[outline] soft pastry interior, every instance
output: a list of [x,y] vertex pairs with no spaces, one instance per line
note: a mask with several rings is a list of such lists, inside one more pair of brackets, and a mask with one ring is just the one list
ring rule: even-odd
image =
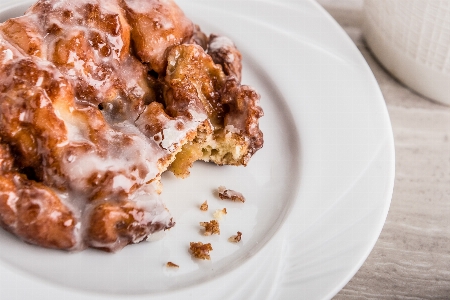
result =
[[241,83],[241,54],[231,40],[224,36],[206,35],[188,19],[173,0],[40,0],[23,15],[0,24],[0,225],[26,242],[44,247],[76,251],[90,247],[114,252],[129,244],[141,242],[154,232],[171,228],[175,222],[159,197],[162,189],[160,179],[163,172],[170,169],[177,177],[186,177],[195,160],[209,161],[221,165],[246,165],[253,154],[264,145],[258,119],[263,115],[257,91]]

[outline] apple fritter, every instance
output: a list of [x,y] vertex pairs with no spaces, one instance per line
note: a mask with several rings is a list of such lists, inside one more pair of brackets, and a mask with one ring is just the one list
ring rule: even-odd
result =
[[26,242],[44,247],[68,250],[79,250],[90,247],[108,251],[118,251],[127,245],[143,241],[155,232],[171,228],[175,223],[159,195],[162,189],[161,174],[170,168],[179,177],[186,177],[194,161],[203,160],[219,164],[246,165],[253,154],[262,147],[263,139],[258,123],[262,113],[257,92],[241,83],[241,54],[229,38],[214,35],[208,36],[189,20],[173,0],[38,0],[23,16],[0,23],[0,225]]

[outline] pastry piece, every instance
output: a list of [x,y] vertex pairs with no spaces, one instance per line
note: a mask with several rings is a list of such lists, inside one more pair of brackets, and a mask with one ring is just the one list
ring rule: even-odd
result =
[[166,50],[172,46],[181,44],[190,40],[192,36],[194,28],[193,24],[183,13],[173,0],[153,0],[149,1],[135,0],[119,0],[121,6],[126,12],[127,18],[131,27],[131,39],[132,37],[135,52],[142,62],[148,63],[151,69],[158,73],[162,73],[166,65],[165,54]]
[[178,265],[174,263],[169,261],[169,262],[166,263],[166,267],[171,268],[179,268],[179,265]]
[[[107,123],[99,109],[74,100],[72,85],[55,66],[36,57],[25,57],[4,39],[0,44],[1,61],[0,70],[0,136],[3,147],[2,158],[5,166],[2,176],[6,192],[2,195],[3,209],[0,215],[2,225],[26,241],[43,246],[69,250],[80,249],[89,246],[114,252],[129,243],[140,242],[153,232],[173,226],[172,218],[158,197],[159,188],[157,180],[161,168],[160,161],[170,154],[142,134],[137,127],[125,121],[120,123]],[[54,236],[64,228],[64,242],[56,243]],[[27,215],[35,217],[28,222],[22,222],[21,218]]]
[[[151,233],[172,227],[174,223],[158,196],[160,190],[159,177],[169,164],[177,146],[163,148],[160,144],[144,135],[134,121],[146,110],[148,99],[145,89],[150,90],[146,81],[146,67],[130,54],[129,26],[123,17],[119,6],[103,5],[97,1],[80,1],[75,4],[65,5],[64,1],[40,1],[24,16],[8,22],[15,24],[15,30],[6,24],[1,24],[0,55],[0,104],[1,112],[0,125],[2,142],[13,159],[14,173],[3,174],[6,184],[16,177],[13,193],[22,201],[13,202],[5,198],[7,208],[0,215],[2,225],[26,241],[46,247],[71,250],[82,249],[88,246],[115,252],[128,244],[143,241]],[[23,202],[35,202],[32,197],[26,197],[30,186],[39,191],[42,198],[55,220],[51,223],[43,210],[36,217],[45,221],[34,222],[35,228],[19,219],[27,213],[13,205],[18,202],[24,208]],[[53,228],[56,233],[61,220],[55,216],[58,211],[69,212],[74,219],[71,225],[63,228],[68,242],[55,243],[53,237],[45,232]],[[22,49],[25,44],[20,38],[11,39],[12,32],[21,32],[23,40],[31,38],[42,41],[40,53],[48,53],[46,58]],[[199,122],[195,120],[169,142],[176,144],[188,136],[189,126],[199,124],[205,120],[206,116]],[[164,123],[160,134],[183,122],[179,120],[171,123]],[[101,51],[101,47],[111,47],[111,52]],[[7,214],[8,204],[15,214]],[[27,22],[43,18],[46,22]],[[145,125],[150,128],[154,125],[149,121]],[[105,78],[92,78],[103,74]]]
[[166,75],[164,79],[164,97],[168,112],[172,114],[176,111],[184,111],[185,107],[196,106],[208,115],[208,119],[211,125],[211,129],[200,128],[195,139],[183,146],[183,150],[177,156],[170,168],[176,176],[183,177],[189,176],[189,169],[194,161],[199,160],[210,161],[220,165],[247,165],[252,155],[263,146],[263,136],[258,123],[263,112],[259,105],[259,96],[251,87],[240,85],[235,76],[227,76],[223,71],[221,65],[216,64],[208,54],[199,45],[180,45],[172,48],[168,54],[168,65]]
[[240,193],[236,191],[229,189],[225,188],[224,186],[220,186],[218,189],[218,194],[220,199],[225,200],[231,200],[236,202],[240,202],[244,203],[245,201],[245,197]]
[[205,231],[204,230],[204,235],[207,236],[214,234],[220,235],[220,229],[219,224],[216,220],[212,220],[209,222],[200,222],[200,226],[204,227]]
[[209,38],[207,50],[208,53],[216,64],[222,65],[224,73],[228,76],[236,78],[237,83],[241,81],[242,62],[242,58],[241,54],[232,41],[228,37],[211,34]]
[[206,200],[204,200],[206,201],[202,203],[200,207],[200,210],[203,211],[207,211],[208,209],[208,204]]
[[143,109],[145,104],[154,100],[154,93],[148,86],[146,77],[147,69],[131,52],[131,28],[124,11],[116,0],[109,1],[91,0],[70,1],[58,0],[39,1],[28,10],[26,15],[15,20],[26,19],[26,30],[35,32],[34,39],[42,40],[40,53],[47,53],[43,58],[53,63],[59,70],[72,84],[77,100],[98,107],[108,108],[109,117],[113,117],[118,121],[125,119],[133,121]]
[[27,242],[49,248],[76,250],[92,247],[107,251],[117,251],[127,245],[143,241],[154,232],[169,229],[175,224],[160,198],[161,188],[160,175],[169,168],[179,176],[187,176],[193,161],[200,159],[221,164],[246,165],[251,156],[262,146],[262,136],[257,121],[262,115],[257,92],[240,84],[240,55],[234,44],[217,42],[218,37],[208,37],[188,19],[172,0],[40,0],[23,15],[0,24],[0,225]]
[[0,176],[0,224],[7,230],[19,236],[27,242],[50,248],[67,249],[74,249],[79,243],[79,237],[76,233],[79,229],[78,222],[72,211],[61,202],[57,194],[50,188],[42,184],[27,179],[24,175],[19,173],[13,166],[14,162],[8,146],[0,144],[1,165]]
[[214,250],[213,249],[210,243],[204,244],[201,242],[191,242],[190,245],[190,249],[189,249],[193,257],[204,260],[210,260],[210,251]]
[[19,18],[10,19],[0,25],[1,30],[4,38],[8,39],[12,43],[14,44],[26,54],[38,57],[46,60],[47,54],[47,48],[43,37],[39,31],[39,25],[38,27],[39,19],[32,15],[27,15]]

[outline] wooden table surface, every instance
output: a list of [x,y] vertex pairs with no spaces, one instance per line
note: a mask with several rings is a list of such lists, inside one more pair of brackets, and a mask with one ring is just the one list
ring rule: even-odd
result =
[[417,94],[391,76],[374,57],[365,43],[362,32],[363,16],[363,0],[317,0],[345,30],[355,43],[372,69],[384,96],[392,124],[395,142],[396,160],[396,169],[395,184],[392,202],[386,222],[377,243],[366,261],[357,273],[343,289],[333,299],[450,299],[450,107],[437,103]]

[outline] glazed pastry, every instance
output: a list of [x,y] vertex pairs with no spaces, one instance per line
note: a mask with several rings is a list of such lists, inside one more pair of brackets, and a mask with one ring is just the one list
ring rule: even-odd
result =
[[246,165],[253,154],[262,147],[263,138],[257,122],[263,113],[259,105],[259,96],[251,87],[240,85],[241,55],[229,39],[214,36],[208,37],[186,17],[172,0],[41,0],[31,7],[24,16],[0,23],[0,225],[28,243],[56,249],[77,250],[91,247],[114,252],[127,245],[144,241],[154,232],[171,228],[175,223],[160,198],[162,173],[168,169],[181,177],[186,177],[193,162],[200,159],[218,164]]

